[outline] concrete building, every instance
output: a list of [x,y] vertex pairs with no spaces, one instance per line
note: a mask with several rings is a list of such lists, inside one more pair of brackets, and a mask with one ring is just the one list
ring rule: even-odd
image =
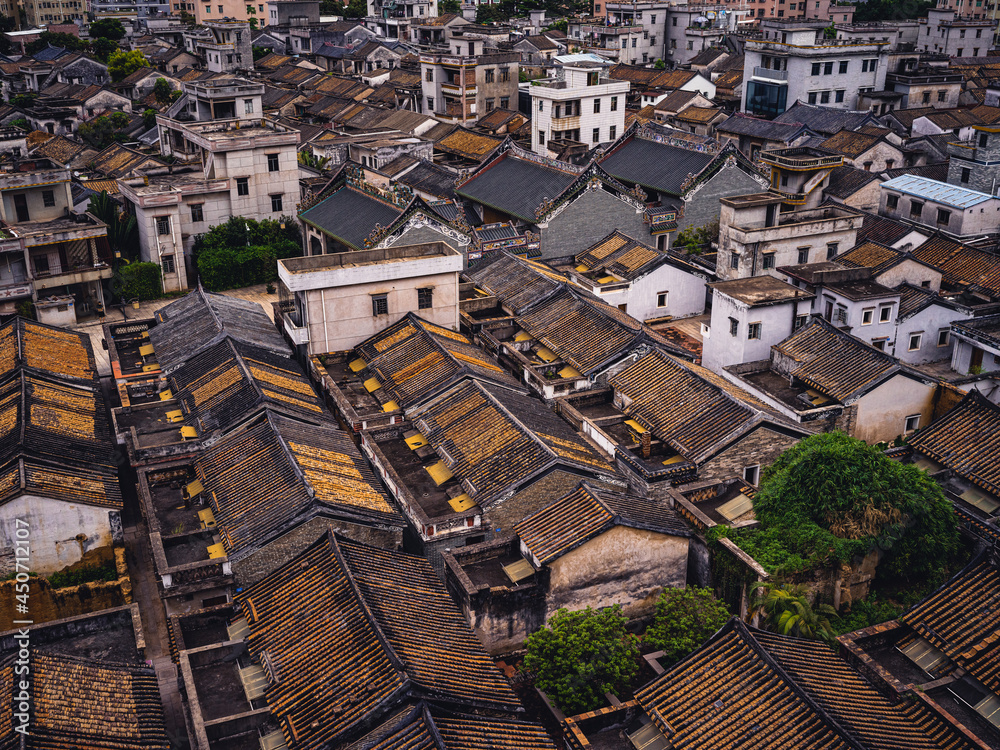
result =
[[[21,7],[23,28],[42,27],[59,24],[66,24],[85,20],[87,12],[90,7],[86,0],[63,0],[55,2],[40,0],[26,0]],[[18,14],[15,6],[11,3],[2,3],[6,8],[0,8],[3,14],[13,18]]]
[[771,276],[761,276],[719,282],[709,285],[713,295],[711,322],[704,334],[702,361],[706,368],[718,374],[728,366],[768,359],[772,346],[784,340],[808,321],[815,295]]
[[434,325],[457,331],[459,323],[458,277],[463,265],[463,255],[443,242],[286,259],[278,262],[283,327],[286,334],[300,351],[309,355],[347,351],[412,312]]
[[629,82],[614,80],[604,75],[604,67],[596,63],[581,63],[570,66],[564,66],[556,78],[536,82],[530,87],[532,123],[532,150],[543,157],[549,154],[548,144],[552,141],[568,140],[585,143],[590,147],[613,141],[624,133],[625,113],[625,100],[630,88]]
[[188,289],[187,261],[196,236],[236,215],[261,220],[294,215],[300,196],[297,150],[301,136],[300,132],[260,117],[259,86],[227,80],[184,86],[196,113],[215,115],[216,119],[191,123],[158,115],[161,151],[185,161],[200,159],[201,166],[150,170],[143,178],[121,181],[120,188],[139,224],[140,248],[143,260],[161,264],[165,291]]
[[305,26],[320,24],[320,0],[270,0],[264,4],[266,13],[257,19],[260,26]]
[[613,62],[634,65],[641,65],[654,62],[662,56],[663,46],[662,37],[643,26],[641,21],[626,20],[609,23],[588,19],[570,21],[567,32],[568,39],[574,46],[579,46],[582,52],[596,54]]
[[421,19],[439,17],[438,0],[368,0],[367,25],[383,38],[404,40],[410,38],[410,26]]
[[[228,73],[245,70],[253,70],[253,58],[251,44],[251,31],[248,21],[226,16],[202,21],[203,27],[184,32],[184,43],[187,50],[205,61],[205,65],[208,70],[215,73]],[[221,10],[225,6],[218,6]]]
[[772,193],[758,193],[721,199],[720,227],[717,272],[720,279],[735,279],[766,275],[782,278],[779,267],[829,259],[854,245],[863,217],[846,209],[827,205],[813,209],[782,212],[783,196]]
[[975,125],[972,140],[948,143],[949,159],[947,180],[949,184],[967,188],[991,195],[996,195],[998,188],[998,174],[1000,174],[1000,129],[992,127]]
[[898,108],[902,109],[931,106],[940,109],[951,109],[959,106],[959,97],[962,92],[964,77],[959,73],[946,68],[935,66],[925,66],[891,72],[886,75],[886,89],[902,95],[898,103]]
[[771,119],[781,114],[796,101],[800,101],[843,109],[857,109],[858,93],[884,90],[889,42],[826,38],[824,32],[825,24],[820,21],[783,22],[765,20],[761,25],[763,39],[748,39],[745,46],[744,73],[744,88],[741,111]]
[[470,39],[465,41],[452,41],[453,54],[425,53],[420,56],[422,91],[422,111],[445,122],[472,125],[482,116],[494,109],[517,109],[520,53],[512,52],[486,53],[483,39]]
[[881,215],[929,228],[961,240],[968,240],[976,237],[995,233],[1000,215],[1000,199],[990,194],[916,175],[905,174],[883,183],[879,211]]
[[983,18],[978,19],[967,16],[958,16],[956,11],[945,7],[937,7],[929,10],[926,19],[920,19],[917,45],[925,51],[943,54],[949,57],[976,57],[986,54],[992,47],[996,21]]
[[1000,371],[1000,314],[975,319],[956,322],[951,325],[951,337],[953,341],[953,350],[951,366],[955,372],[975,374]]

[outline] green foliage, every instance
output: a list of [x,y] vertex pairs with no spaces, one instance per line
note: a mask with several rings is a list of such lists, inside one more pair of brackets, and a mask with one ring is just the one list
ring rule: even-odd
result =
[[[824,558],[850,562],[852,558],[879,547],[883,554],[878,573],[901,578],[923,579],[937,575],[960,550],[954,512],[939,487],[923,470],[894,461],[876,448],[839,432],[810,436],[784,452],[764,474],[754,505],[755,513],[764,528],[761,536],[769,548],[761,564],[770,569],[808,561],[809,565]],[[785,562],[776,565],[780,547],[785,547]]]
[[562,608],[550,619],[548,625],[530,636],[527,641],[523,669],[534,675],[536,685],[548,695],[564,713],[574,714],[595,709],[604,704],[604,694],[625,687],[639,672],[639,655],[637,639],[626,631],[626,619],[617,605],[598,611],[589,608],[573,612]]
[[857,4],[853,19],[857,23],[865,23],[892,20],[908,20],[926,16],[929,9],[934,8],[936,4],[935,0],[870,0],[866,2]]
[[779,584],[772,582],[767,582],[761,585],[763,593],[758,595],[755,606],[762,616],[762,624],[765,629],[782,634],[831,643],[836,639],[828,618],[836,616],[836,610],[828,604],[811,605],[804,585]]
[[269,48],[254,46],[252,49],[253,60],[256,61],[266,56],[273,51]]
[[24,108],[32,106],[33,103],[38,95],[33,93],[25,93],[21,94],[12,95],[9,101],[12,106]]
[[461,3],[457,0],[442,0],[439,4],[439,14],[452,14],[459,15],[461,12]]
[[514,14],[514,4],[508,0],[503,0],[499,3],[493,4],[483,4],[477,5],[476,14],[476,22],[485,24],[496,22],[498,23],[508,21]]
[[553,23],[544,30],[557,30],[567,34],[568,30],[568,21],[564,18]]
[[664,70],[666,67],[665,61],[661,58],[656,60],[654,64],[654,69],[659,70]]
[[831,619],[832,629],[838,635],[855,631],[895,619],[904,611],[903,607],[886,600],[872,596],[852,603],[851,613]]
[[18,315],[28,319],[34,319],[35,317],[33,301],[29,300],[22,300],[17,302],[15,307]]
[[367,4],[366,0],[350,0],[350,3],[345,7],[341,7],[338,11],[334,11],[339,15],[343,15],[345,19],[359,19],[367,17]]
[[14,127],[16,127],[26,131],[30,130],[30,126],[26,118],[20,117],[22,118],[17,118],[9,123]]
[[701,227],[689,227],[679,232],[671,246],[676,250],[686,252],[690,254],[698,255],[710,247],[711,242],[716,241],[719,235],[719,221],[715,220]]
[[211,228],[207,234],[197,238],[193,250],[203,286],[212,291],[244,287],[274,281],[277,277],[276,260],[296,256],[301,253],[301,238],[296,222],[290,218],[280,221],[268,220],[257,221],[240,217],[232,217],[225,223]]
[[304,166],[319,170],[326,169],[331,158],[318,156],[313,151],[298,151],[298,162]]
[[85,48],[88,45],[78,37],[72,34],[57,32],[51,32],[45,31],[40,34],[38,39],[24,46],[26,55],[32,55],[47,48],[50,44],[55,47],[64,48],[71,51],[77,51]]
[[120,49],[111,53],[108,62],[108,68],[112,81],[118,82],[126,78],[137,70],[149,64],[148,61],[140,50],[126,51]]
[[15,18],[0,14],[0,32],[8,32],[17,30],[17,23]]
[[150,108],[146,108],[142,114],[144,128],[149,129],[153,127],[156,123],[157,110]]
[[119,49],[117,42],[106,38],[98,38],[92,41],[91,50],[95,58],[101,62],[106,64],[113,52]]
[[121,39],[125,36],[125,30],[123,25],[120,20],[112,18],[104,18],[92,22],[89,27],[90,35],[91,39],[104,38],[117,41]]
[[653,623],[645,633],[644,642],[653,648],[665,652],[665,662],[674,663],[693,651],[725,624],[730,616],[725,604],[716,599],[711,589],[690,586],[684,589],[672,588],[665,589],[659,599]]
[[147,262],[137,262],[139,263],[123,264],[119,269],[121,297],[126,300],[148,300],[157,299],[162,296],[161,268],[157,263]]
[[106,191],[91,198],[87,211],[107,225],[107,233],[109,244],[113,253],[120,254],[122,258],[131,259],[136,258],[139,244],[137,222],[134,216],[124,213]]
[[120,131],[129,124],[129,117],[124,112],[114,112],[107,115],[103,115],[88,123],[82,123],[78,128],[78,135],[95,148],[99,150],[103,149],[115,142],[121,142],[127,139],[125,134]]
[[174,90],[165,78],[160,77],[154,82],[153,93],[156,101],[161,104],[166,104],[170,102]]
[[117,580],[118,576],[116,568],[112,561],[99,566],[94,565],[84,566],[75,570],[66,572],[60,571],[47,576],[48,583],[54,588],[62,588],[74,586],[90,582],[109,582]]

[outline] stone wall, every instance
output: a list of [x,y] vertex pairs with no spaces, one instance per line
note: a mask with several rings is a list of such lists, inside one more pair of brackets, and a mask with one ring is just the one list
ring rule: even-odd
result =
[[763,468],[773,463],[782,452],[796,443],[801,439],[762,426],[746,435],[737,442],[698,467],[698,477],[702,480],[722,480],[734,477],[742,477],[744,468],[750,466],[758,465]]
[[602,189],[586,189],[541,229],[541,250],[543,259],[566,258],[581,253],[615,230],[619,231],[645,244],[656,247],[656,240],[650,234],[649,227],[645,224],[642,212],[637,212],[635,207]]

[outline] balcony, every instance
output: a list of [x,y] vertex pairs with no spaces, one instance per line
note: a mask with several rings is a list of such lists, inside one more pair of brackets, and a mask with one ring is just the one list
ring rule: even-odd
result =
[[781,168],[802,171],[842,166],[843,156],[825,154],[819,150],[806,148],[792,148],[763,152],[758,156],[761,162]]
[[477,87],[473,79],[473,82],[467,82],[463,87],[460,83],[450,82],[442,82],[441,87],[443,93],[455,96],[469,96],[474,97],[477,93]]
[[284,313],[282,317],[284,328],[292,343],[297,346],[301,345],[305,345],[309,343],[309,332],[307,327],[303,326],[297,325],[292,314]]
[[788,78],[788,74],[786,70],[776,70],[760,67],[754,67],[753,72],[753,77],[756,79],[766,80],[780,83],[787,82]]

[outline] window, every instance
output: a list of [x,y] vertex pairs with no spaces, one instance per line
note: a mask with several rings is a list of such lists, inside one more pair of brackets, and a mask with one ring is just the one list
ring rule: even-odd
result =
[[492,111],[495,107],[495,98],[487,98],[485,104],[486,113]]
[[600,142],[600,128],[594,128],[592,134],[592,142],[596,144]]
[[922,332],[920,333],[916,333],[910,334],[908,344],[908,351],[916,351],[920,349],[922,341]]
[[876,339],[872,341],[873,347],[881,351],[885,351],[885,348],[887,340],[886,338],[879,338],[881,339]]
[[979,140],[979,147],[987,147],[988,138],[987,133],[983,132],[984,133],[980,133]]
[[881,305],[879,312],[879,323],[887,323],[891,321],[892,309],[894,307],[890,304],[886,305]]
[[[981,38],[982,32],[981,28],[976,31],[976,39]],[[979,7],[978,4],[977,2],[977,7]]]
[[[632,48],[636,48],[637,44],[637,38],[632,38],[632,45],[631,43]],[[691,43],[692,42],[689,42],[689,46]]]
[[615,125],[611,125],[609,129],[609,140],[613,140],[612,141],[616,139],[616,134],[617,128]]
[[170,222],[169,217],[156,217],[156,226],[158,235],[166,235],[170,234]]
[[161,258],[162,273],[167,274],[172,274],[176,272],[175,265],[175,260],[173,255],[166,255]]
[[748,325],[748,340],[756,340],[761,338],[762,324],[759,322],[755,322]]
[[253,100],[244,100],[245,110],[245,114],[252,114],[254,111],[254,104]]
[[193,204],[190,206],[191,212],[191,222],[200,222],[204,221],[203,206],[205,204]]
[[918,429],[920,421],[920,414],[907,416],[904,423],[904,432],[909,433]]
[[538,136],[538,140],[539,144],[543,145],[545,142],[545,131],[543,130],[539,130]]
[[275,194],[270,196],[271,204],[271,212],[280,212],[283,210],[282,195],[280,194]]
[[55,205],[54,191],[48,190],[42,192],[43,201],[44,207],[54,207]]
[[237,192],[237,196],[249,196],[249,183],[248,178],[236,178]]
[[544,100],[539,100],[538,105],[538,111],[540,112],[544,111]]
[[417,288],[418,305],[418,309],[429,309],[432,307],[433,293],[433,288]]
[[937,342],[937,347],[945,347],[949,345],[950,341],[950,328],[943,328],[938,331]]
[[730,329],[730,334],[734,337],[738,336],[738,331],[739,325],[738,320],[730,317],[729,319]]
[[657,295],[657,308],[663,308],[667,307],[668,297],[668,292],[659,292]]
[[425,71],[425,80],[428,82],[433,82],[433,69],[429,68]]
[[510,82],[510,72],[509,68],[501,68],[500,71],[500,82]]
[[600,113],[601,111],[601,100],[599,99],[595,99],[593,103],[593,112],[596,113]]
[[206,14],[210,14],[211,12],[211,7],[210,5],[206,5],[205,8],[205,12]]
[[820,93],[820,104],[828,104],[830,100],[830,91],[824,91]]
[[224,15],[225,11],[224,10],[224,6],[222,5],[218,5],[217,8],[218,8],[218,12],[220,15]]
[[38,255],[33,258],[33,261],[36,275],[45,274],[49,273],[50,267],[48,257],[47,255]]
[[676,27],[677,25],[677,17],[672,17],[671,22],[672,20],[672,26]]
[[961,29],[960,31],[959,38],[965,38],[966,31],[965,29]]
[[809,247],[800,247],[797,251],[797,264],[803,264],[808,263],[809,259]]
[[831,260],[838,254],[839,248],[839,243],[833,242],[835,243],[827,243],[827,260]]
[[762,254],[762,268],[766,270],[775,268],[775,252],[768,252]]
[[848,61],[840,61],[838,70],[839,74],[846,74],[848,71]]
[[387,294],[372,295],[373,316],[386,315],[388,314],[388,305]]
[[427,100],[427,105],[429,113],[434,111],[434,98],[432,97],[428,97]]
[[811,75],[816,76],[820,75],[821,69],[821,63],[815,62],[817,63],[812,63],[811,70]]
[[843,103],[845,99],[845,90],[837,90],[835,93],[835,102],[839,103]]
[[978,57],[979,55],[979,49],[978,47],[973,49],[973,57]]
[[941,90],[937,92],[937,102],[945,102],[947,98],[947,90]]
[[865,326],[873,324],[875,308],[867,308],[862,311],[862,325]]
[[950,221],[951,212],[947,210],[941,209],[937,209],[937,225],[947,227]]
[[915,201],[911,201],[910,208],[910,217],[913,219],[920,219],[922,214],[923,206],[922,202]]
[[891,194],[888,194],[886,201],[886,206],[888,210],[896,210],[898,206],[898,202],[899,196]]
[[267,154],[267,163],[269,172],[275,172],[279,171],[279,154]]
[[809,92],[807,99],[809,104],[814,105],[817,103],[817,92]]
[[931,96],[930,92],[924,92],[922,95],[922,104],[926,104],[930,103],[931,97]]
[[958,48],[957,51],[956,56],[959,57],[963,57],[964,55],[964,48]]
[[617,111],[618,107],[618,96],[612,96],[610,100],[610,111]]
[[500,100],[500,107],[504,109],[508,109],[509,107],[509,97],[501,97]]
[[808,320],[809,315],[805,314],[801,314],[796,316],[793,323],[793,330],[798,330],[803,327],[804,327]]
[[835,64],[831,61],[824,64],[824,68],[823,75],[831,75],[833,72],[833,65]]
[[755,485],[757,484],[759,473],[759,465],[745,467],[743,471],[743,478],[748,484]]
[[485,83],[494,83],[495,75],[495,70],[491,68],[485,70]]

